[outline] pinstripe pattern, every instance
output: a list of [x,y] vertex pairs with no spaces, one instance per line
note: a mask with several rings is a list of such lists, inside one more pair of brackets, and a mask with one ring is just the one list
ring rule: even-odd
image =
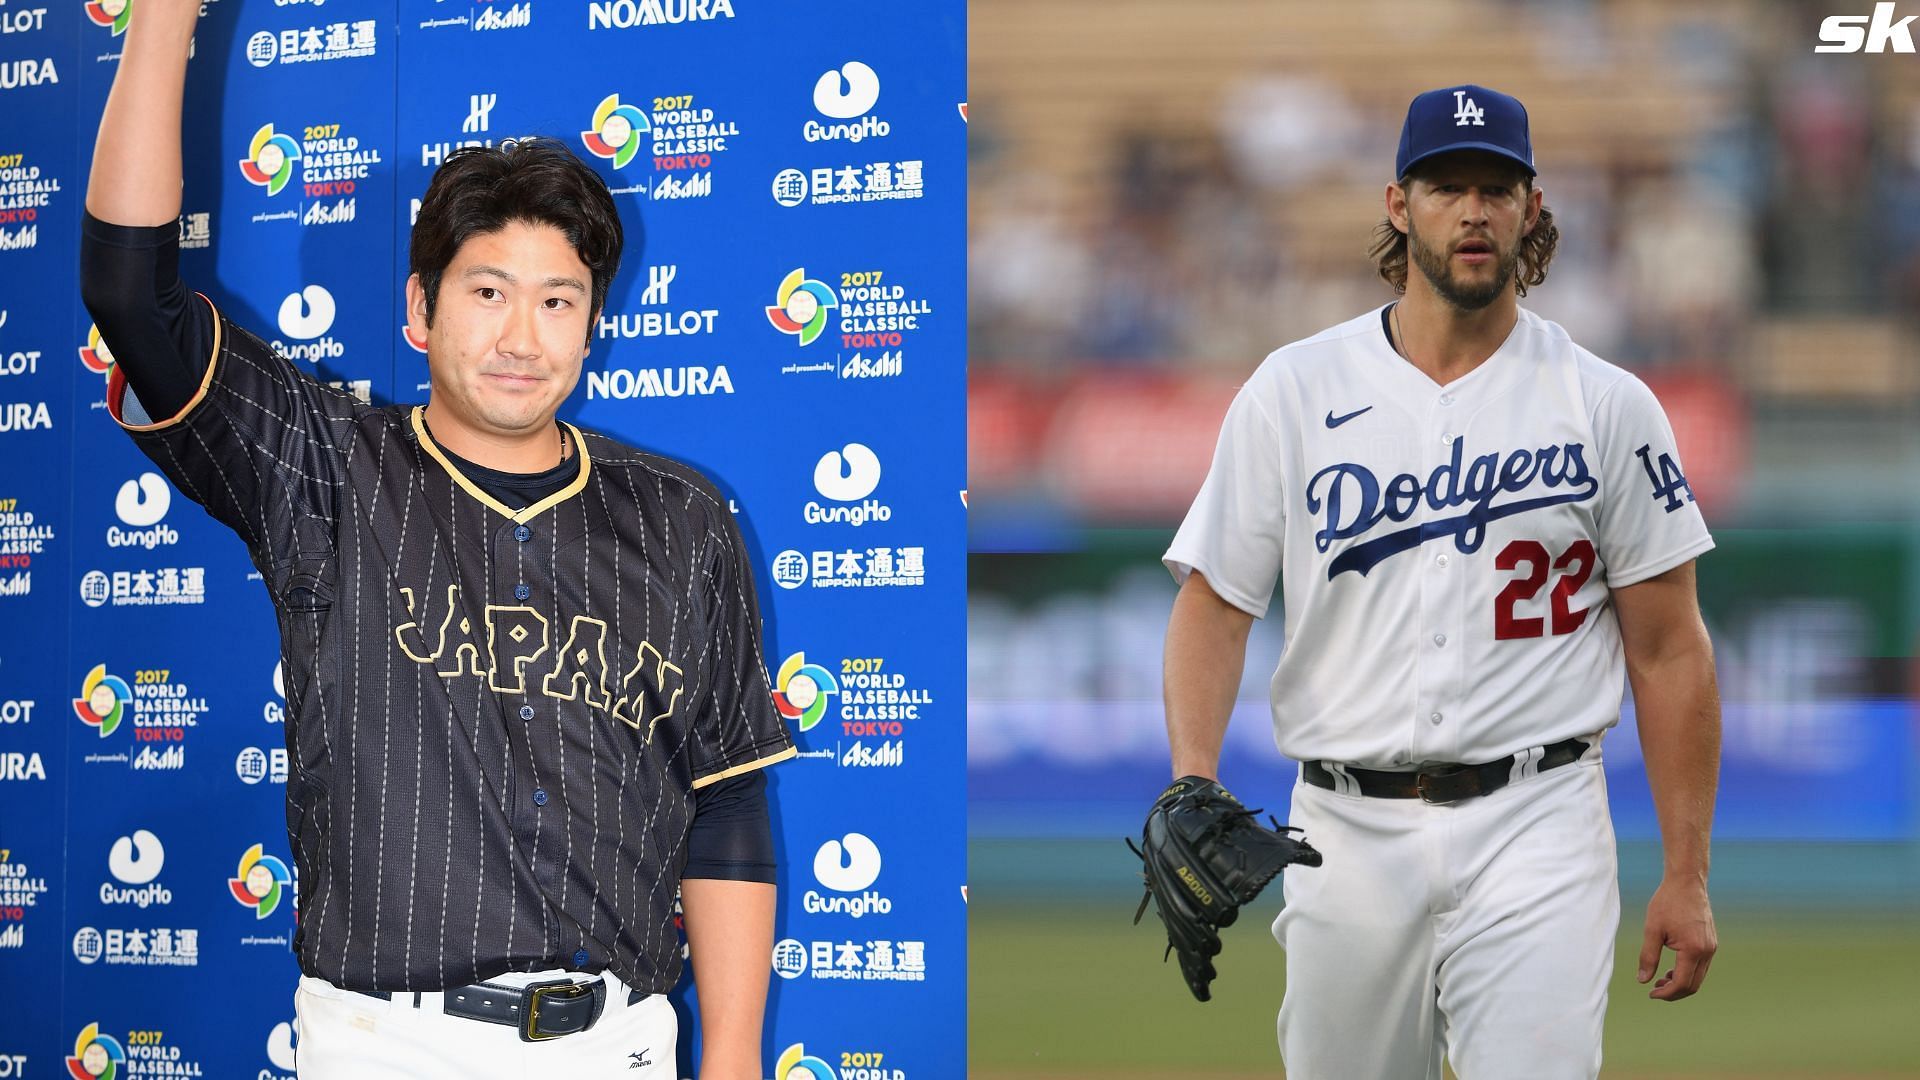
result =
[[371,408],[311,380],[219,312],[211,378],[181,416],[128,428],[139,445],[182,491],[240,534],[267,582],[281,629],[288,701],[288,832],[305,888],[297,946],[303,972],[349,989],[432,990],[519,970],[574,966],[576,950],[636,988],[663,993],[678,978],[680,957],[672,915],[697,786],[793,755],[792,739],[771,704],[749,558],[724,499],[691,468],[576,429],[581,477],[561,494],[519,511],[496,503],[452,469],[410,408]]

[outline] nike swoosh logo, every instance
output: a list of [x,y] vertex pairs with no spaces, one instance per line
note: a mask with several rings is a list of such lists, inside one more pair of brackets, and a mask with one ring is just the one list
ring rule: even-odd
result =
[[1336,418],[1330,410],[1325,419],[1327,429],[1333,429],[1371,410],[1372,406],[1368,406]]

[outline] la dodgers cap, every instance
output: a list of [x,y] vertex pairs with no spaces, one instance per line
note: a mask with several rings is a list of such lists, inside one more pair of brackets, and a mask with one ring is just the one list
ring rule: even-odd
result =
[[1399,144],[1395,177],[1403,177],[1418,163],[1437,154],[1460,150],[1482,150],[1506,157],[1525,167],[1529,175],[1536,175],[1525,106],[1512,96],[1472,83],[1427,91],[1416,96],[1409,107]]

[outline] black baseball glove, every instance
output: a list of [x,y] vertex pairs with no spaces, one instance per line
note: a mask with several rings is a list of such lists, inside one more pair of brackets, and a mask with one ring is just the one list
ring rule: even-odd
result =
[[1169,935],[1168,953],[1178,952],[1182,972],[1193,995],[1202,1003],[1210,999],[1209,985],[1216,974],[1211,958],[1221,951],[1220,929],[1234,924],[1240,906],[1250,902],[1288,865],[1320,866],[1323,856],[1303,840],[1288,834],[1300,831],[1277,824],[1270,830],[1218,783],[1195,775],[1180,778],[1161,794],[1146,819],[1140,848],[1127,843],[1142,860],[1146,893],[1133,920],[1137,925],[1151,899]]

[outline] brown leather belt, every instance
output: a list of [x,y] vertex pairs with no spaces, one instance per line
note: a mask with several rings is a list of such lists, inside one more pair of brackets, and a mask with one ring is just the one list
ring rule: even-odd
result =
[[[1476,765],[1450,764],[1432,767],[1419,772],[1393,772],[1341,766],[1341,772],[1353,779],[1361,795],[1368,797],[1399,799],[1418,798],[1428,803],[1445,804],[1488,794],[1505,786],[1510,782],[1517,755],[1509,755],[1499,760]],[[1546,746],[1537,767],[1540,773],[1578,760],[1590,745],[1587,741],[1575,738]],[[1329,790],[1340,790],[1338,780],[1324,762],[1306,760],[1302,765],[1302,776],[1309,784]]]

